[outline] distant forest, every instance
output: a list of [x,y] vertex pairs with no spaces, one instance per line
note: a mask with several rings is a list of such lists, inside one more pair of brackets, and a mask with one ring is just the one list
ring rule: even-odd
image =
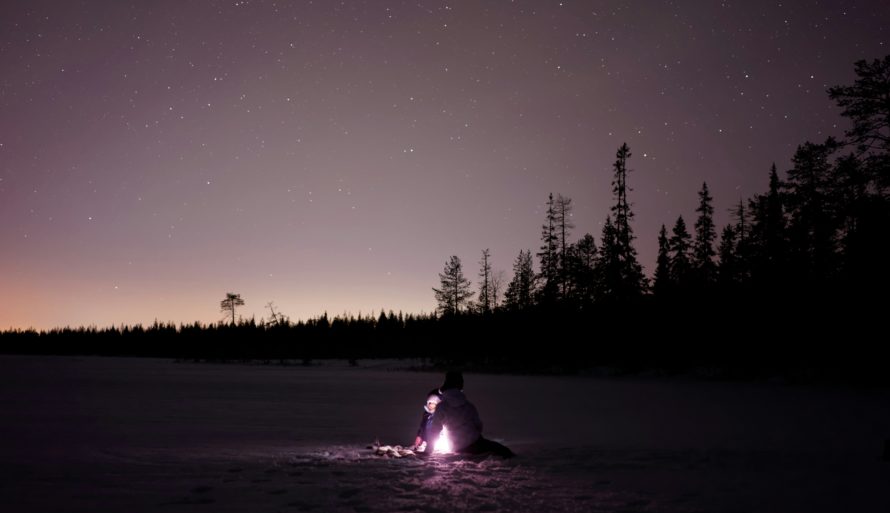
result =
[[890,380],[882,354],[887,344],[888,240],[890,228],[890,58],[856,62],[854,84],[829,88],[828,94],[851,124],[843,138],[801,143],[792,157],[792,168],[781,173],[774,165],[764,167],[765,192],[731,206],[732,222],[720,229],[714,224],[712,198],[705,182],[699,190],[696,217],[690,226],[682,216],[661,226],[653,278],[646,278],[634,247],[632,188],[627,181],[631,151],[625,143],[617,150],[612,183],[614,201],[598,240],[591,233],[572,240],[571,198],[550,194],[538,249],[521,249],[515,258],[511,278],[491,269],[489,249],[481,250],[476,286],[466,277],[460,257],[449,257],[433,290],[438,306],[436,313],[419,315],[380,311],[379,315],[321,317],[294,322],[270,307],[269,319],[237,319],[236,310],[245,300],[231,292],[219,304],[227,320],[209,324],[61,328],[47,331],[13,330],[0,333],[0,349],[3,353],[150,356],[219,361],[310,362],[319,358],[421,358],[431,366],[461,366],[467,369],[539,372],[691,373],[722,378],[779,378],[887,384]]

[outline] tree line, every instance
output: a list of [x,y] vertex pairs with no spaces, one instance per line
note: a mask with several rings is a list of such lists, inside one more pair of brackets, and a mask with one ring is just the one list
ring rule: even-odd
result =
[[854,301],[880,300],[888,282],[883,263],[888,262],[890,147],[890,55],[881,60],[857,62],[855,84],[829,88],[828,93],[852,124],[842,140],[831,137],[820,143],[803,142],[794,153],[791,167],[781,177],[774,163],[765,175],[766,192],[741,200],[730,208],[733,220],[718,232],[714,219],[713,199],[706,182],[700,187],[694,225],[690,227],[682,216],[660,229],[655,270],[651,280],[644,275],[635,250],[628,173],[629,147],[623,143],[616,154],[612,184],[614,203],[603,224],[598,246],[591,233],[570,242],[572,199],[560,195],[549,195],[535,272],[530,249],[521,249],[513,264],[513,276],[500,303],[490,292],[497,289],[491,279],[490,250],[483,249],[477,302],[463,273],[461,258],[452,255],[440,276],[440,288],[434,289],[439,312],[446,316],[466,312],[489,313],[498,309],[516,311],[559,304],[560,308],[584,309],[598,303],[631,301],[647,296],[663,301],[703,302],[768,298],[771,302]]
[[613,202],[597,241],[589,232],[572,241],[572,199],[559,194],[549,196],[538,249],[522,248],[513,262],[512,277],[492,269],[490,250],[482,249],[476,286],[466,277],[460,257],[450,256],[433,291],[438,311],[427,315],[398,314],[323,316],[294,323],[271,306],[270,320],[236,320],[235,309],[245,303],[238,294],[228,293],[220,305],[229,322],[202,324],[69,328],[48,331],[14,330],[0,334],[3,352],[145,355],[217,360],[250,359],[309,362],[315,358],[421,357],[438,364],[499,369],[565,372],[599,367],[624,371],[687,372],[691,369],[724,377],[769,375],[872,380],[885,378],[869,336],[886,307],[888,239],[890,151],[890,56],[856,63],[854,84],[827,90],[851,125],[843,138],[801,144],[793,155],[791,168],[780,174],[774,163],[765,174],[766,191],[731,206],[732,221],[718,231],[714,221],[714,202],[706,182],[699,189],[695,222],[690,228],[682,216],[661,226],[654,272],[650,280],[644,273],[634,246],[632,189],[628,184],[630,148],[624,143],[616,151],[612,183]]

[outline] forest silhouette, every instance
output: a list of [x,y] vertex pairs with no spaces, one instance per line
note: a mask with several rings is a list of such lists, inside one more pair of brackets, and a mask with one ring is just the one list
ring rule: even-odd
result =
[[238,293],[227,293],[220,305],[227,318],[216,323],[171,324],[155,321],[151,326],[69,327],[41,331],[13,329],[0,333],[0,352],[28,354],[145,356],[212,361],[250,361],[310,364],[314,359],[419,358],[429,366],[529,372],[687,373],[720,378],[785,378],[886,384],[890,380],[879,355],[880,344],[872,341],[885,331],[890,196],[890,58],[856,62],[854,84],[829,88],[828,94],[851,124],[843,138],[800,143],[786,172],[764,163],[765,192],[731,205],[732,221],[718,230],[714,220],[714,205],[707,183],[701,185],[694,223],[679,217],[662,224],[653,276],[646,277],[634,247],[631,150],[625,143],[616,150],[612,183],[613,203],[598,239],[589,233],[572,240],[571,198],[550,194],[537,252],[525,247],[516,255],[510,280],[492,269],[490,250],[481,250],[476,291],[458,255],[449,257],[432,291],[439,307],[433,314],[414,314],[381,310],[379,314],[323,316],[294,322],[269,305],[269,319],[236,318],[236,308],[246,302]]

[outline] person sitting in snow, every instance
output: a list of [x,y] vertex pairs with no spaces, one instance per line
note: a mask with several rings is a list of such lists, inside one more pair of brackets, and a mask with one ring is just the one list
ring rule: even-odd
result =
[[508,448],[499,443],[486,439],[482,435],[483,424],[476,408],[466,397],[463,392],[463,378],[462,373],[455,371],[449,371],[446,375],[444,383],[440,388],[441,394],[441,402],[436,406],[435,413],[431,418],[429,429],[430,436],[436,437],[441,432],[443,427],[447,428],[453,449],[456,453],[473,454],[493,454],[505,457],[511,457],[515,454]]
[[433,440],[431,439],[432,433],[430,429],[431,422],[437,406],[441,399],[439,389],[433,389],[428,394],[426,402],[423,408],[423,412],[419,428],[418,429],[414,445],[415,450],[422,452],[428,447],[432,449]]

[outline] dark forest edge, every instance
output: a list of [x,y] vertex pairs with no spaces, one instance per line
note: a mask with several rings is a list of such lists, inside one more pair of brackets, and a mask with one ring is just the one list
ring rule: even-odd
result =
[[800,382],[834,382],[890,385],[885,360],[881,358],[883,313],[876,305],[798,299],[799,310],[789,310],[783,301],[750,301],[737,298],[698,304],[665,302],[649,296],[630,302],[596,305],[588,310],[548,309],[536,306],[522,312],[463,313],[451,316],[382,314],[377,317],[319,317],[308,321],[277,325],[263,325],[250,318],[233,324],[189,324],[155,323],[150,326],[90,327],[66,328],[42,332],[30,330],[7,331],[2,335],[4,354],[133,356],[167,358],[190,361],[292,363],[310,364],[320,359],[364,360],[382,358],[421,360],[426,368],[439,369],[453,367],[486,372],[581,374],[595,373],[680,375],[741,380],[777,379]]
[[615,373],[689,374],[728,379],[762,379],[776,377],[789,380],[878,384],[890,383],[881,351],[886,335],[890,217],[890,57],[855,63],[855,84],[827,90],[851,124],[843,139],[800,144],[783,179],[774,164],[765,177],[767,192],[739,202],[732,210],[734,220],[717,235],[707,183],[699,190],[698,216],[691,234],[680,216],[669,233],[663,224],[652,282],[644,275],[633,244],[631,188],[627,183],[631,153],[626,143],[617,150],[612,186],[615,202],[604,224],[599,245],[590,233],[571,243],[571,199],[550,194],[535,273],[530,249],[519,251],[509,284],[491,268],[489,250],[481,252],[478,293],[472,291],[457,255],[448,259],[435,292],[439,310],[432,314],[327,315],[295,323],[273,310],[269,320],[236,320],[235,307],[245,304],[238,294],[229,293],[220,305],[230,322],[67,328],[46,331],[10,330],[0,333],[0,353],[146,356],[209,361],[298,361],[309,363],[316,359],[422,358],[432,366],[494,371],[580,373],[606,368]]

